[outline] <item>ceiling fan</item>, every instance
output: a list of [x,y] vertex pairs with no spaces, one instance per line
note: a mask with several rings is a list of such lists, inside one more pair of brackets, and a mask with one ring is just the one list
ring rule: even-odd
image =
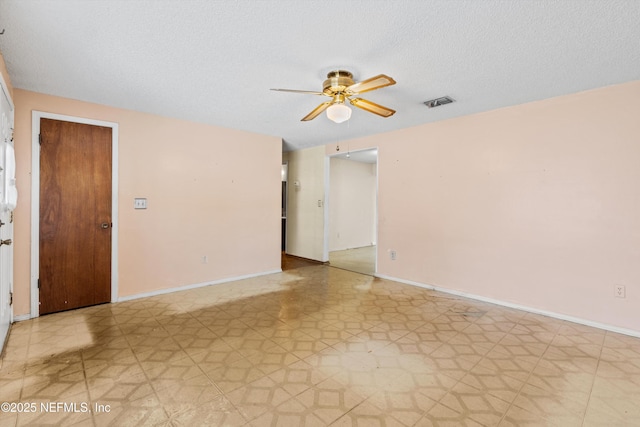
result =
[[396,84],[394,79],[383,74],[356,83],[351,72],[343,70],[337,70],[327,73],[327,79],[323,82],[323,92],[287,89],[270,89],[276,91],[300,93],[326,96],[332,99],[321,104],[300,120],[303,121],[310,121],[326,110],[328,118],[337,123],[343,122],[349,119],[351,115],[351,109],[344,104],[348,100],[350,104],[369,112],[385,117],[390,117],[396,112],[394,110],[358,97],[353,97],[363,93]]

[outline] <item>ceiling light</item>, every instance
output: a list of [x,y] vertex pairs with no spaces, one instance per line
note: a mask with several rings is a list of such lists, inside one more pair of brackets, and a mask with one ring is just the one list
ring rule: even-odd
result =
[[327,108],[326,113],[329,119],[336,123],[341,123],[348,120],[351,116],[351,109],[347,106],[342,103],[335,103]]

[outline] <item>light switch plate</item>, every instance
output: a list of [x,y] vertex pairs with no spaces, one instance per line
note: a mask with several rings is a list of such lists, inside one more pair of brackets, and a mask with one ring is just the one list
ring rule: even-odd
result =
[[147,199],[145,198],[135,198],[134,201],[134,209],[147,209]]

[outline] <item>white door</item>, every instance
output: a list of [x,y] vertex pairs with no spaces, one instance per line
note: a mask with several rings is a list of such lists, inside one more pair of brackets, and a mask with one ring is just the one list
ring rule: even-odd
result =
[[15,183],[9,181],[7,173],[7,166],[12,170],[13,165],[8,165],[6,159],[7,145],[13,146],[13,106],[6,86],[0,74],[0,169],[0,224],[0,352],[4,344],[12,320],[11,299],[13,273],[13,248],[12,244],[13,234],[13,221],[12,212],[5,203],[7,199],[7,186]]

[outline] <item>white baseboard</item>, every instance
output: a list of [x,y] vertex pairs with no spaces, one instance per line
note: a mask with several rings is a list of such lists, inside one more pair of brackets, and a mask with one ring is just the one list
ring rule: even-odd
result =
[[459,291],[422,283],[379,274],[375,276],[382,279],[394,281],[458,296],[511,308],[535,314],[543,315],[549,317],[567,321],[600,329],[640,338],[640,331],[628,329],[575,317],[557,313],[494,299]]
[[16,316],[13,316],[13,322],[18,322],[28,320],[32,318],[31,314],[29,313],[25,314]]
[[142,293],[117,298],[117,302],[127,301],[170,293],[192,289],[221,284],[251,278],[283,272],[281,269],[234,277],[200,283],[186,285]]
[[355,249],[369,248],[377,245],[374,243],[370,243],[372,244],[368,244],[359,246],[353,246],[343,247],[333,248],[328,251],[329,252],[343,251]]

